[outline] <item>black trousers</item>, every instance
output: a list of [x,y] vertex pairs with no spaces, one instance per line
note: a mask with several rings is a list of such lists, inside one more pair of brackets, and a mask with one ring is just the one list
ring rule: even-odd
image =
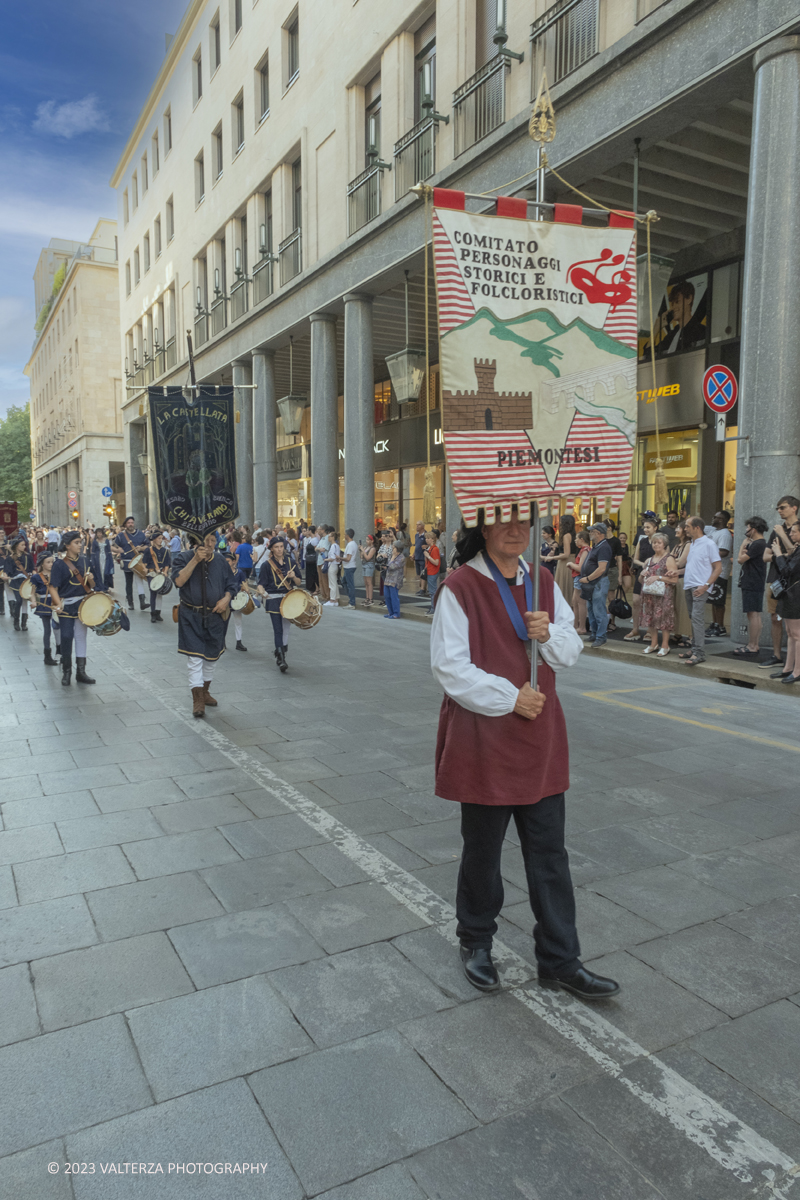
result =
[[5,609],[5,582],[0,579],[0,613],[4,613]]
[[520,841],[534,920],[533,935],[537,963],[541,975],[566,976],[574,973],[580,964],[580,951],[576,927],[575,902],[567,852],[564,844],[565,796],[561,793],[543,799],[535,804],[516,806],[497,806],[465,803],[461,805],[462,856],[457,885],[457,933],[462,945],[469,948],[490,947],[497,928],[496,918],[503,907],[504,892],[501,874],[501,855],[505,834],[512,814]]
[[134,603],[133,596],[133,582],[134,576],[133,572],[126,571],[124,572],[126,596],[128,606],[132,608]]

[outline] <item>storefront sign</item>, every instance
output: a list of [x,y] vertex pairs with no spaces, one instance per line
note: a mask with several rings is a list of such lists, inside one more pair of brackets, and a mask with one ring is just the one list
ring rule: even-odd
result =
[[[427,421],[425,415],[403,418],[379,425],[380,437],[376,439],[373,449],[374,470],[377,472],[425,463],[427,459],[426,441],[427,437]],[[444,457],[442,433],[438,411],[435,417],[431,413],[431,462],[436,463],[442,462]],[[341,465],[345,457],[342,435],[338,437],[338,458]]]
[[[579,495],[611,497],[611,509],[618,509],[627,488],[636,438],[637,287],[634,221],[616,221],[604,229],[558,219],[545,221],[524,220],[525,210],[491,214],[467,213],[460,193],[436,189],[432,236],[437,280],[444,440],[450,476],[466,525],[475,526],[480,511],[503,505],[505,520],[513,503]],[[506,210],[520,202],[503,200]]]
[[[665,471],[680,469],[687,470],[692,469],[692,456],[691,447],[673,451],[666,451],[662,449],[661,457]],[[647,471],[655,471],[657,455],[654,451],[646,455],[645,463]]]
[[293,474],[299,478],[302,472],[303,458],[303,446],[300,445],[281,448],[277,452],[277,470],[279,475],[284,475]]
[[656,361],[656,386],[654,390],[651,364],[643,362],[638,366],[637,421],[639,434],[655,432],[656,398],[658,405],[658,422],[661,430],[696,427],[704,418],[704,405],[702,391],[702,383],[705,370],[705,349],[691,352],[671,355]]

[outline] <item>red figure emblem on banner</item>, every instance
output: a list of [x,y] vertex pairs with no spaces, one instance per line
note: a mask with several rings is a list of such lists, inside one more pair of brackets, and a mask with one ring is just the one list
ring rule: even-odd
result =
[[[600,278],[600,272],[603,268],[616,267],[625,262],[625,256],[621,254],[614,255],[610,249],[603,249],[599,258],[581,261],[572,265],[567,272],[567,280],[584,293],[591,304],[609,304],[612,310],[626,303],[632,297],[631,274],[625,270],[613,272],[609,281]],[[594,273],[586,268],[599,263]]]

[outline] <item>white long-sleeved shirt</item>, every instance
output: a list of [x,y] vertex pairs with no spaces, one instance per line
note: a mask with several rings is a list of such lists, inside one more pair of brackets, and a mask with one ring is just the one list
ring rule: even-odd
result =
[[[502,716],[514,711],[519,689],[510,680],[484,671],[472,663],[470,655],[468,618],[454,594],[444,586],[437,600],[431,634],[431,663],[434,676],[447,695],[468,710],[487,716]],[[583,643],[574,625],[574,615],[557,584],[554,588],[554,619],[549,625],[549,641],[539,644],[539,651],[544,661],[555,671],[575,665],[583,648]],[[465,565],[489,578],[493,577],[481,554]],[[523,573],[530,568],[521,559],[516,578],[516,585],[523,583]]]

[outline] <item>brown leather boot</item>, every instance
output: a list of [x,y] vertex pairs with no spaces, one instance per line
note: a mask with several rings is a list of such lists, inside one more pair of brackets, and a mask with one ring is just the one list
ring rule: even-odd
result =
[[198,718],[203,717],[205,712],[205,704],[204,689],[201,687],[194,687],[191,689],[193,702],[193,717]]
[[204,702],[206,706],[215,707],[218,705],[218,701],[209,694],[210,681],[204,681],[203,692]]

